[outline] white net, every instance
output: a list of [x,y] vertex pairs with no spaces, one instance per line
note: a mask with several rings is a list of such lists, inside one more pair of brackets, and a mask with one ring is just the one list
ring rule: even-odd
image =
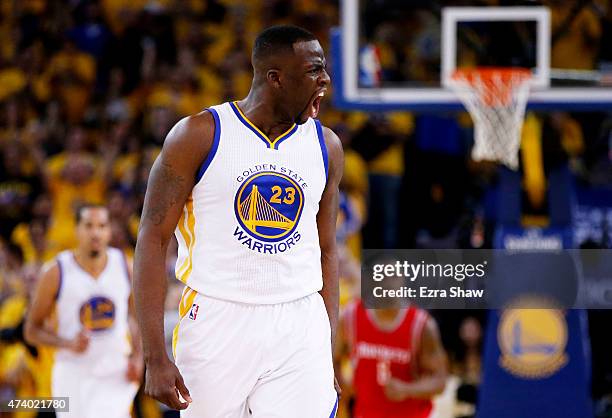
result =
[[474,135],[474,146],[472,150],[472,159],[476,161],[499,161],[514,170],[518,169],[518,154],[521,138],[521,133],[527,101],[529,94],[531,74],[528,70],[507,68],[498,69],[490,68],[458,70],[449,81],[449,85],[456,93],[472,116],[475,130]]

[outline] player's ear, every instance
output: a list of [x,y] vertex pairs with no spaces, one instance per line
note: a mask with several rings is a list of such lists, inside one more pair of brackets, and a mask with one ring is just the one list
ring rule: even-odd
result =
[[266,76],[268,83],[271,83],[274,87],[279,88],[281,87],[281,79],[280,70],[276,69],[269,69],[266,74]]

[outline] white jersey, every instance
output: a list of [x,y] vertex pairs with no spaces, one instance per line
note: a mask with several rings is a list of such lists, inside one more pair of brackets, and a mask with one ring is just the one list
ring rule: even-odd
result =
[[125,256],[119,249],[107,248],[108,259],[104,270],[97,279],[88,274],[77,262],[72,251],[63,251],[56,257],[60,271],[60,284],[56,301],[57,333],[61,338],[72,339],[84,328],[90,337],[89,346],[84,353],[75,353],[66,349],[57,349],[55,356],[55,362],[70,363],[84,367],[94,375],[106,375],[125,370],[125,361],[130,352],[128,320],[128,304],[131,288]]
[[311,294],[322,289],[322,277],[319,241],[316,219],[320,200],[327,181],[328,161],[321,125],[317,120],[309,119],[303,124],[294,126],[271,142],[256,126],[249,121],[234,102],[215,106],[209,109],[215,120],[215,133],[212,147],[198,174],[195,185],[187,201],[175,232],[179,244],[178,257],[175,270],[177,278],[199,293],[216,298],[245,303],[266,304],[288,302]]

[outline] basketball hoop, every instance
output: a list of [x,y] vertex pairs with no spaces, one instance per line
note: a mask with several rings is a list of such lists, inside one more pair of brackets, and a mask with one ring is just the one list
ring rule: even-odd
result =
[[476,161],[487,160],[500,162],[514,170],[518,169],[518,153],[520,145],[522,127],[530,86],[531,74],[529,70],[521,68],[500,68],[485,67],[481,68],[461,69],[455,71],[448,82],[449,87],[453,89],[469,112],[473,119],[475,128],[474,139],[475,143],[472,152],[472,158]]

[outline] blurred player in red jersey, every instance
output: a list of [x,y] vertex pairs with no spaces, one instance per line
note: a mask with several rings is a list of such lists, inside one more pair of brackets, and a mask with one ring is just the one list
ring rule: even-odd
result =
[[351,385],[355,400],[353,418],[425,418],[430,416],[432,411],[432,398],[444,391],[447,369],[446,355],[442,346],[437,325],[434,319],[423,310],[413,306],[406,309],[395,308],[381,309],[366,309],[363,302],[359,300],[347,307],[341,319],[336,358],[337,363],[345,356],[349,356],[352,362],[354,372],[352,385],[343,384],[344,389]]

